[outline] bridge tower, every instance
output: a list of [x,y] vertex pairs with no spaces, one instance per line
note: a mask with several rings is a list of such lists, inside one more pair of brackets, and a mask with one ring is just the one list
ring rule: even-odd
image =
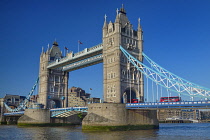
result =
[[142,102],[144,98],[143,79],[143,75],[136,70],[127,60],[123,55],[120,50],[120,46],[121,46],[128,50],[130,54],[137,58],[141,61],[143,61],[142,53],[143,49],[143,32],[140,23],[140,18],[138,21],[138,29],[136,30],[133,29],[133,26],[128,19],[126,15],[126,12],[123,6],[119,11],[117,10],[116,18],[114,23],[110,22],[108,24],[106,20],[107,18],[105,14],[105,18],[103,28],[103,54],[104,84],[104,102],[122,103],[128,102],[132,99],[137,99]]
[[58,61],[62,58],[62,54],[58,46],[58,44],[56,41],[52,44],[54,45],[49,49],[49,45],[46,52],[42,51],[40,58],[40,62],[39,79],[39,95],[38,102],[44,105],[44,108],[52,108],[63,107],[67,107],[68,100],[67,96],[68,84],[68,80],[69,74],[68,72],[64,72],[63,73],[62,68],[53,69],[49,69],[47,68],[48,64],[52,61]]

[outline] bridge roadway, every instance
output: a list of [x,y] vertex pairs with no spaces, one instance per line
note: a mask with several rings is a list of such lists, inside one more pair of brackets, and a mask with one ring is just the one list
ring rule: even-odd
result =
[[85,67],[99,63],[103,62],[103,54],[102,56],[103,50],[103,45],[101,44],[99,44],[90,48],[86,48],[83,50],[79,52],[74,54],[72,53],[68,53],[67,56],[59,60],[54,61],[49,63],[47,67],[49,69],[55,69],[61,67],[63,67],[63,71],[72,71],[80,68]]
[[194,109],[210,109],[210,101],[181,101],[179,102],[153,102],[137,103],[130,103],[126,104],[126,108],[129,109],[173,109],[171,108],[178,109],[185,109],[189,108]]
[[[127,103],[126,106],[127,109],[152,109],[150,110],[159,109],[210,109],[210,101],[182,101],[180,102],[154,102],[136,103]],[[50,109],[51,115],[51,117],[58,117],[62,114],[66,113],[66,115],[71,115],[66,112],[74,112],[71,114],[74,114],[80,112],[86,112],[88,111],[88,107],[70,107],[66,108],[60,108]],[[6,116],[24,115],[24,111],[21,111],[17,112],[5,113],[2,115]]]

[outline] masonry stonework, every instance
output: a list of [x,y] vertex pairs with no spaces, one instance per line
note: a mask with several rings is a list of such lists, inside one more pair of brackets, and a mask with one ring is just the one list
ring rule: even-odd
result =
[[127,102],[133,99],[137,99],[141,102],[143,102],[144,95],[143,90],[143,78],[142,73],[138,72],[127,60],[120,50],[120,45],[124,48],[129,51],[129,53],[141,61],[143,61],[142,53],[143,49],[143,33],[142,29],[140,25],[140,20],[139,18],[138,28],[136,32],[133,28],[133,26],[127,18],[125,9],[123,7],[117,12],[116,17],[114,24],[110,21],[108,24],[105,17],[103,28],[103,54],[104,86],[104,101],[111,103],[121,103],[127,101]]
[[43,124],[49,124],[50,122],[50,110],[48,109],[26,109],[23,116],[20,117],[18,121],[18,125],[25,125],[36,124],[34,125]]
[[62,68],[50,69],[47,68],[48,64],[52,61],[58,61],[62,58],[62,54],[58,46],[58,42],[54,42],[52,47],[47,49],[47,50],[45,53],[44,50],[41,54],[40,59],[39,82],[39,95],[38,102],[44,105],[44,108],[54,108],[67,107],[68,103],[68,83],[69,73],[67,72],[62,71]]
[[157,128],[159,127],[159,123],[157,119],[157,114],[156,110],[129,110],[125,108],[125,104],[117,103],[98,103],[94,104],[89,104],[88,107],[88,112],[87,116],[83,119],[82,124],[82,129],[85,130],[126,130],[145,129],[152,129]]

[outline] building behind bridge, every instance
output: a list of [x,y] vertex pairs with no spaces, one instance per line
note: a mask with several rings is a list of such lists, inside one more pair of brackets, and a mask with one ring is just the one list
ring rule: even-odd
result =
[[89,93],[85,93],[85,90],[81,89],[83,88],[77,87],[71,87],[73,88],[69,88],[68,91],[68,107],[79,106],[87,106],[88,100],[90,98],[90,94]]
[[90,98],[90,96],[91,94],[85,92],[85,90],[83,90],[83,89],[79,87],[74,87],[74,86],[68,89],[68,107],[81,106],[87,106],[87,104],[92,103],[100,103],[100,98]]
[[5,103],[12,109],[13,109],[19,106],[21,102],[25,100],[27,98],[24,96],[16,95],[6,94],[2,99],[1,97],[0,104],[1,112],[7,112],[7,110],[4,110],[3,105],[4,107],[4,103]]
[[[68,105],[67,107],[83,106],[87,106],[87,104],[92,103],[100,103],[100,98],[91,98],[90,95],[92,94],[86,93],[83,89],[79,87],[74,87],[74,86],[68,89],[68,93],[66,98],[68,98]],[[15,95],[7,94],[2,98],[0,98],[0,115],[3,111],[3,113],[8,112],[4,107],[4,103],[5,103],[12,109],[14,109],[18,107],[26,98],[26,96]],[[37,103],[38,101],[39,95],[32,95],[27,103],[27,108],[33,108],[34,103]],[[52,108],[54,108],[53,104],[51,107]]]
[[200,112],[201,116],[201,120],[208,122],[210,122],[210,110],[208,109],[206,110],[201,110]]
[[161,109],[159,110],[158,110],[157,114],[159,121],[164,121],[170,118],[177,118],[185,120],[191,119],[195,120],[199,120],[203,117],[200,115],[203,115],[199,112],[201,111],[197,109]]

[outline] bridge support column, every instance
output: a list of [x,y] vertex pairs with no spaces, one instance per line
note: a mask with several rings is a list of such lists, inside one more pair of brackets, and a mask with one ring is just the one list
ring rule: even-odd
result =
[[13,124],[17,124],[17,122],[20,117],[18,116],[14,116],[12,117],[6,117],[6,122],[8,125]]
[[88,112],[87,116],[83,119],[82,124],[82,129],[85,130],[91,130],[96,131],[101,130],[105,131],[122,130],[131,130],[150,129],[155,129],[159,128],[159,123],[157,119],[157,111],[155,110],[146,110],[148,109],[142,110],[128,110],[125,108],[125,104],[115,103],[99,103],[97,104],[89,104],[88,107]]
[[0,124],[7,124],[5,116],[2,115],[0,118]]
[[18,121],[18,125],[21,126],[46,126],[50,125],[50,110],[48,109],[26,109],[23,116],[20,117]]

